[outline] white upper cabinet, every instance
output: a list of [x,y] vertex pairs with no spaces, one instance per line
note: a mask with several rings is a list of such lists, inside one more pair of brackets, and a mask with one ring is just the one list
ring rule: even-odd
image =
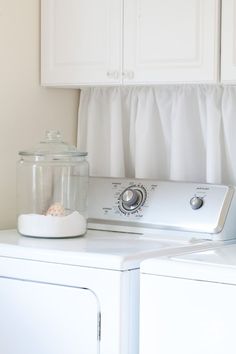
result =
[[125,0],[124,6],[124,77],[126,82],[149,83],[184,82],[216,82],[218,78],[219,44],[219,2],[214,0]]
[[236,0],[222,0],[222,32],[221,36],[222,40],[221,47],[221,81],[225,83],[231,83],[236,82]]
[[121,54],[122,38],[122,0],[41,0],[41,7],[41,79],[42,85],[65,86],[100,85],[101,84],[117,84],[121,83],[121,70],[122,58]]
[[41,80],[43,85],[65,86],[102,85],[115,85],[124,84],[129,85],[186,82],[205,82],[212,83],[217,82],[219,65],[219,32],[220,28],[219,13],[219,0],[57,0],[42,0],[42,63]]

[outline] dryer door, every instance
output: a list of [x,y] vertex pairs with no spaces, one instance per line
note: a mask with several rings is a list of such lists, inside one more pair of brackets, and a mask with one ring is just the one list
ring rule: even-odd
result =
[[0,278],[0,353],[11,354],[99,354],[100,316],[99,304],[96,296],[91,290],[82,288],[70,287],[45,283],[39,283],[6,278]]
[[[154,276],[146,274],[141,274],[140,325],[140,354],[168,354],[172,353],[183,354],[236,354],[235,328],[236,308],[236,287],[233,285],[204,281],[184,279],[167,276]],[[204,274],[204,267],[202,271]]]

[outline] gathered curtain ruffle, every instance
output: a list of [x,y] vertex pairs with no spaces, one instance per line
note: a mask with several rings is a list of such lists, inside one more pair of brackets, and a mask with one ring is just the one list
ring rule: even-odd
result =
[[129,177],[146,178],[165,180],[177,180],[215,183],[236,184],[236,87],[229,86],[203,85],[166,85],[168,86],[148,87],[86,88],[81,91],[79,111],[78,134],[78,148],[87,151],[90,165],[90,175],[95,176]]

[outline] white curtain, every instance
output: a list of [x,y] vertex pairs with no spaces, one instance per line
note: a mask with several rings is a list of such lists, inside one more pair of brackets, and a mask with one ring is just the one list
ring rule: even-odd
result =
[[102,176],[149,178],[164,180],[178,180],[217,183],[236,184],[236,88],[228,86],[190,85],[179,85],[175,86],[146,87],[86,88],[81,91],[79,113],[78,136],[78,147],[88,152],[88,158],[90,165],[90,175]]

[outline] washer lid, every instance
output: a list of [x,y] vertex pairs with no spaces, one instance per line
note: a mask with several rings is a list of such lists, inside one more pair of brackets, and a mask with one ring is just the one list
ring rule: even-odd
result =
[[217,242],[217,247],[202,251],[176,256],[165,257],[159,259],[155,258],[144,261],[141,265],[141,272],[145,274],[150,274],[158,276],[163,276],[188,279],[191,280],[198,280],[231,284],[236,285],[236,244],[223,242],[225,243]]
[[176,254],[177,250],[189,247],[190,250],[205,246],[206,240],[198,244],[187,241],[166,240],[163,236],[152,238],[148,235],[142,235],[94,230],[88,230],[86,236],[68,239],[48,239],[32,238],[21,236],[14,230],[0,231],[0,257],[9,257],[55,263],[75,265],[87,267],[116,270],[127,270],[139,268],[140,262],[148,257],[153,257],[157,255]]

